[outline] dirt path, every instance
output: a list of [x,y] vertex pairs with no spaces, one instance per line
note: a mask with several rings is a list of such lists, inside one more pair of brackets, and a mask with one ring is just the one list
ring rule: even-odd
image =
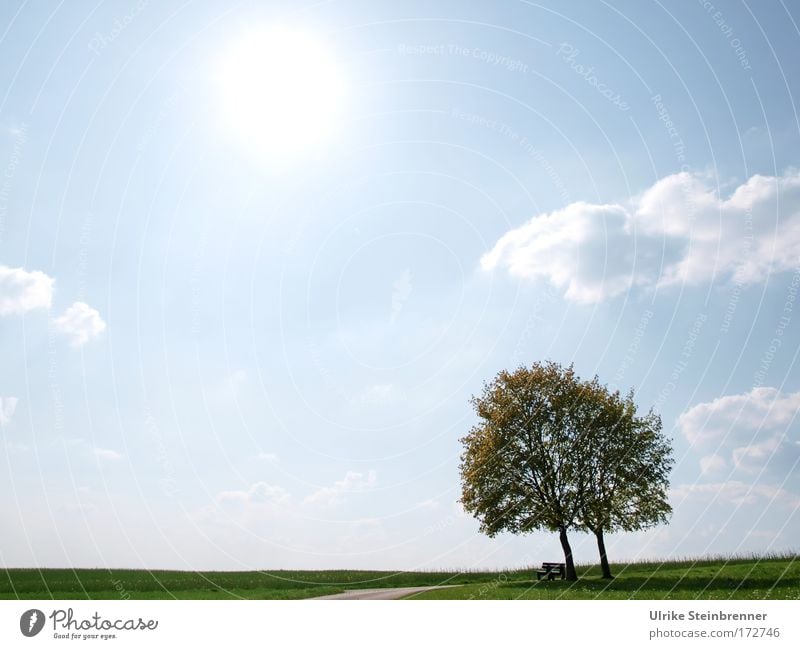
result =
[[453,586],[430,586],[426,587],[387,588],[371,589],[348,590],[342,593],[312,598],[318,600],[389,600],[400,599],[409,595],[436,589],[452,587]]

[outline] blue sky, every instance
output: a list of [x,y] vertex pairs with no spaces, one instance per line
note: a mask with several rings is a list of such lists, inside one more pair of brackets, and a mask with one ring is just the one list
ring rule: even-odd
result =
[[[798,321],[795,305],[800,278],[800,181],[797,54],[800,13],[784,2],[380,2],[158,3],[142,1],[84,4],[4,2],[0,10],[0,510],[4,526],[0,560],[4,565],[171,567],[175,568],[490,567],[532,563],[561,556],[553,534],[485,539],[457,504],[459,440],[475,421],[467,400],[500,369],[551,358],[623,390],[635,387],[641,409],[658,409],[675,448],[670,526],[608,540],[613,559],[792,549],[800,532]],[[578,558],[593,560],[592,539],[575,534]]]

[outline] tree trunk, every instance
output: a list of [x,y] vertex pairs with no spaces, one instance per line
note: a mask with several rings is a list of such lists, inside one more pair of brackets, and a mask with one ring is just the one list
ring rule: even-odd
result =
[[603,579],[613,579],[613,575],[611,573],[605,547],[602,527],[598,527],[595,531],[600,558],[602,574]]
[[565,557],[566,571],[566,579],[570,581],[577,581],[577,575],[575,569],[571,547],[567,537],[566,527],[562,526],[559,529],[560,540]]

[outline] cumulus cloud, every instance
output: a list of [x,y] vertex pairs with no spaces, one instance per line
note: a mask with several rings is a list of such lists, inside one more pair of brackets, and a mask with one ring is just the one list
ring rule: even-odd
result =
[[282,505],[288,503],[290,499],[289,493],[281,487],[276,485],[272,485],[265,482],[256,482],[246,490],[238,490],[224,491],[218,494],[216,498],[216,505],[223,507],[253,505]]
[[106,329],[106,324],[102,319],[98,311],[83,302],[76,302],[60,316],[54,319],[54,324],[57,330],[69,337],[71,344],[76,347],[81,346]]
[[769,273],[794,269],[797,265],[796,251],[800,246],[800,171],[791,169],[780,177],[754,175],[726,197],[721,197],[707,176],[683,172],[665,177],[625,204],[573,203],[560,210],[535,216],[527,223],[506,233],[481,259],[481,267],[487,271],[500,268],[519,278],[547,280],[564,292],[565,299],[591,304],[624,293],[633,287],[700,283],[715,277],[728,278],[744,284],[762,281]]
[[751,484],[739,481],[731,481],[719,483],[709,483],[686,485],[679,485],[671,490],[672,499],[684,499],[693,497],[701,499],[716,499],[736,506],[751,505],[759,503],[763,505],[777,504],[794,508],[800,506],[800,497],[780,487],[763,484]]
[[[281,506],[290,504],[293,500],[291,495],[283,487],[263,482],[255,482],[248,489],[223,491],[217,494],[215,498],[215,504],[219,507],[229,510],[254,511],[265,508],[274,510]],[[321,488],[307,496],[301,503],[294,502],[293,511],[300,511],[298,505],[307,506],[334,506],[342,504],[345,500],[348,494],[363,492],[375,485],[377,481],[375,470],[371,470],[366,474],[352,471],[348,471],[342,480],[335,481],[333,485]]]
[[670,525],[659,529],[658,553],[680,555],[690,554],[762,552],[792,548],[800,530],[800,518],[797,514],[800,506],[800,496],[781,485],[763,483],[760,479],[742,480],[735,479],[691,484],[679,484],[669,491],[674,511]]
[[528,279],[546,279],[565,291],[565,298],[581,302],[591,302],[615,295],[629,288],[633,280],[631,273],[633,262],[633,240],[628,229],[628,213],[619,205],[596,205],[580,202],[549,214],[539,215],[521,227],[506,233],[481,260],[482,267],[487,270],[504,266],[511,275]]
[[49,308],[52,302],[54,279],[40,271],[27,271],[22,268],[11,268],[0,264],[0,316],[19,315],[38,308]]
[[742,429],[751,430],[761,429],[774,430],[784,430],[793,422],[800,407],[800,393],[784,394],[772,387],[759,387],[742,394],[724,396],[705,403],[700,403],[679,416],[678,425],[688,441],[694,444],[712,442],[725,438]]
[[712,454],[702,457],[700,461],[701,470],[704,475],[709,474],[715,474],[723,471],[728,468],[728,464],[722,456],[716,454]]
[[[398,538],[406,538],[408,532],[395,525],[392,533],[384,527],[384,520],[349,512],[345,518],[336,517],[320,507],[326,499],[316,499],[312,503],[287,492],[283,487],[265,482],[258,482],[248,487],[217,493],[212,503],[189,514],[198,525],[201,533],[191,543],[206,540],[236,562],[231,567],[274,565],[338,568],[352,566],[354,561],[365,567],[378,567],[387,555],[396,563],[402,560],[402,554],[398,554]],[[350,477],[336,483],[348,482],[350,488],[358,488],[359,483],[369,483],[370,476]]]
[[782,481],[795,474],[800,458],[800,422],[797,417],[800,407],[800,393],[783,393],[776,389],[768,387],[759,387],[742,394],[724,396],[693,407],[678,417],[678,427],[687,440],[697,449],[713,449],[713,454],[700,460],[703,471],[718,470],[730,463],[735,469],[751,474],[766,474]]
[[17,397],[0,397],[0,425],[3,426],[7,425],[11,420],[15,412],[18,401]]
[[362,492],[374,486],[377,481],[377,476],[375,470],[370,470],[366,475],[359,472],[348,471],[343,479],[335,482],[333,486],[328,487],[324,487],[314,492],[305,499],[305,502],[311,504],[319,504],[329,506],[335,506],[343,503],[347,494]]
[[101,460],[115,461],[116,460],[122,459],[123,455],[113,450],[100,448],[93,448],[93,452],[96,457]]
[[274,528],[276,521],[281,521],[291,528],[290,521],[294,520],[296,514],[292,497],[283,487],[262,481],[258,481],[243,489],[220,491],[214,498],[212,504],[196,513],[198,521],[216,526],[226,526],[232,522],[250,529],[264,529],[265,524],[269,528]]

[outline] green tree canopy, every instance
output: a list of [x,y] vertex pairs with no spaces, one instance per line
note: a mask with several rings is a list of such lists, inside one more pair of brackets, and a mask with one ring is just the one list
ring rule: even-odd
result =
[[632,391],[624,398],[617,392],[609,392],[596,378],[587,384],[586,397],[603,404],[598,410],[598,418],[587,427],[580,443],[576,445],[576,452],[581,455],[577,462],[585,476],[578,517],[579,526],[596,535],[603,577],[612,577],[605,548],[604,533],[641,530],[666,522],[671,512],[667,497],[670,471],[673,463],[670,441],[663,436],[660,417],[651,411],[642,417],[637,415]]
[[501,532],[524,533],[541,530],[558,532],[565,558],[568,580],[576,578],[568,530],[590,531],[596,535],[605,577],[610,575],[604,545],[603,532],[641,529],[665,520],[670,510],[666,498],[667,478],[671,466],[670,445],[661,435],[661,422],[656,414],[637,417],[632,393],[624,398],[600,384],[598,378],[583,382],[571,368],[547,362],[498,373],[471,402],[480,420],[461,441],[463,446],[460,466],[463,508],[479,520],[482,531],[491,537]]

